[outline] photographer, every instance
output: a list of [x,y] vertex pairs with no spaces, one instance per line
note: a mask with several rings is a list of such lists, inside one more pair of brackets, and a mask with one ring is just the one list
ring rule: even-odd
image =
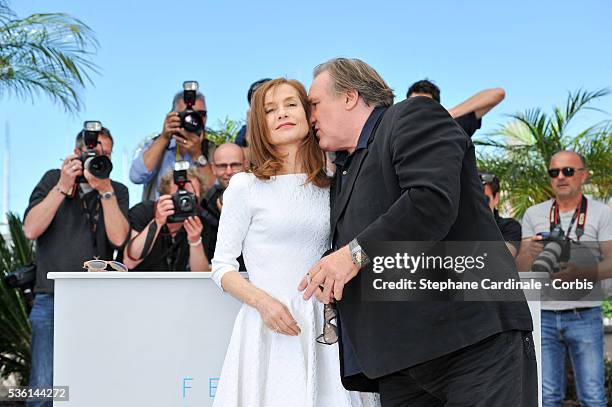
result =
[[[206,230],[204,234],[204,242],[206,253],[209,259],[213,257],[216,245],[219,221],[222,208],[222,196],[229,183],[231,178],[236,174],[245,170],[247,165],[243,151],[238,145],[231,143],[225,143],[218,146],[213,155],[213,160],[212,167],[216,180],[214,184],[204,196],[202,201],[203,213],[203,219]],[[245,270],[241,256],[239,262],[240,270]]]
[[497,207],[500,200],[500,182],[496,175],[488,173],[479,173],[480,178],[483,186],[483,191],[488,201],[488,205],[493,213],[496,223],[512,256],[516,257],[520,246],[521,234],[521,226],[519,222],[512,218],[504,218],[500,216]]
[[[172,111],[167,114],[164,120],[162,132],[156,137],[145,144],[132,163],[129,175],[132,182],[136,184],[144,184],[142,200],[154,200],[158,198],[158,192],[161,178],[168,170],[172,169],[175,160],[184,160],[197,167],[200,172],[208,179],[214,180],[208,160],[215,145],[207,140],[205,133],[207,114],[205,96],[197,90],[197,82],[185,82],[183,91],[177,93],[173,99]],[[199,116],[200,123],[198,123],[196,132],[191,132],[182,125],[181,115],[188,109],[193,110],[195,114]],[[195,90],[185,89],[188,84],[195,84]],[[192,102],[188,99],[193,96]]]
[[[54,290],[53,281],[47,279],[47,272],[70,272],[82,270],[84,261],[97,257],[108,260],[112,258],[114,250],[124,244],[129,232],[127,217],[129,204],[128,191],[124,185],[108,178],[110,159],[113,146],[113,140],[109,130],[100,126],[99,134],[95,131],[88,147],[84,141],[84,136],[89,137],[84,130],[77,135],[74,153],[66,157],[60,169],[48,170],[33,190],[24,217],[24,231],[27,239],[36,240],[37,256],[37,267],[34,304],[30,317],[32,329],[32,364],[29,385],[49,387],[53,385],[53,322]],[[94,157],[103,164],[93,168],[89,164],[85,167],[97,174],[101,169],[107,172],[99,179],[84,167],[84,157]]]
[[204,191],[204,179],[200,172],[191,166],[184,175],[187,179],[183,190],[195,195],[193,214],[182,214],[181,219],[173,222],[173,218],[177,213],[175,201],[179,187],[175,182],[175,172],[170,170],[160,179],[160,198],[156,201],[144,201],[131,208],[129,214],[130,224],[132,228],[132,238],[124,250],[124,262],[131,271],[207,271],[211,268],[202,243],[203,226],[198,213],[200,208],[196,205]]
[[[582,188],[588,177],[588,172],[584,158],[575,152],[561,151],[552,156],[548,171],[555,198],[531,207],[526,211],[522,222],[523,240],[516,260],[519,271],[528,271],[535,267],[534,260],[553,274],[553,278],[568,281],[587,279],[593,281],[606,279],[612,277],[612,210],[604,204],[584,196]],[[542,332],[542,374],[543,406],[561,406],[565,396],[565,361],[569,352],[574,374],[579,401],[586,406],[606,406],[606,399],[604,385],[604,351],[601,301],[548,301],[543,294],[541,318]],[[557,239],[558,247],[569,245],[569,261],[563,261],[559,254],[559,270],[550,266],[550,262],[539,260],[545,243],[550,244],[550,239]],[[551,235],[546,243],[546,233]]]
[[[501,102],[505,97],[505,91],[501,88],[484,89],[457,105],[447,111],[464,130],[470,137],[481,127],[482,117]],[[440,103],[440,89],[431,81],[425,79],[416,82],[410,86],[405,97],[424,96],[429,97]]]

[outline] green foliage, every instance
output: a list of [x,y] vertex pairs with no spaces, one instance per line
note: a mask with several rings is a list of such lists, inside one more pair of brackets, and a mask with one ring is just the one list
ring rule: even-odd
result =
[[475,140],[475,144],[488,147],[479,149],[478,164],[480,169],[497,174],[501,181],[502,200],[507,200],[515,217],[521,218],[528,207],[554,197],[547,173],[548,163],[555,152],[562,150],[573,150],[585,156],[590,176],[584,192],[604,201],[612,197],[612,179],[609,175],[612,171],[612,123],[609,119],[577,132],[570,132],[569,125],[580,112],[588,109],[595,110],[589,104],[608,94],[610,90],[604,89],[593,92],[581,90],[569,94],[564,107],[554,107],[551,113],[547,113],[539,108],[532,109],[512,115],[510,121],[482,140]]
[[608,300],[604,300],[602,305],[603,315],[603,316],[608,318],[612,318],[612,301]]
[[208,128],[206,130],[206,135],[209,140],[213,142],[217,145],[234,141],[242,125],[240,121],[233,120],[227,117],[222,121],[218,119],[218,124],[216,129]]
[[14,95],[20,99],[34,99],[39,93],[43,93],[62,106],[66,111],[74,113],[81,109],[82,103],[79,93],[87,81],[91,83],[90,72],[98,73],[98,67],[90,60],[98,46],[94,32],[83,22],[67,14],[59,13],[34,14],[21,19],[10,9],[6,0],[0,0],[0,97]]
[[[21,291],[7,287],[4,283],[0,281],[0,378],[5,378],[14,373],[20,384],[25,386],[29,377],[30,365],[31,360],[30,347],[31,330]],[[12,243],[10,245],[0,234],[0,278],[31,261],[33,256],[32,245],[24,235],[21,221],[16,215],[8,213],[8,219]]]

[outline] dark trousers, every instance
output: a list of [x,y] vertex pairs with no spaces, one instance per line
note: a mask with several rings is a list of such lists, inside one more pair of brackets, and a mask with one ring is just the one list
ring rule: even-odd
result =
[[379,385],[382,407],[435,407],[439,406],[456,407],[462,406],[487,407],[534,407],[538,406],[537,370],[534,344],[531,332],[517,331],[507,331],[492,336],[478,343],[428,362],[391,374],[380,379]]

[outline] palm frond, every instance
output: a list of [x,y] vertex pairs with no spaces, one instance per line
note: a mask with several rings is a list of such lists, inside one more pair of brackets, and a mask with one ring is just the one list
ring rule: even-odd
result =
[[610,93],[606,88],[598,91],[590,92],[582,90],[569,94],[564,107],[554,107],[550,115],[539,108],[531,109],[510,115],[510,120],[505,124],[500,126],[483,140],[474,140],[476,144],[484,147],[478,151],[478,168],[497,174],[501,181],[502,195],[502,204],[508,206],[514,216],[521,218],[528,207],[548,199],[554,196],[546,171],[552,155],[561,150],[575,150],[585,157],[591,175],[589,184],[585,186],[586,191],[597,199],[608,199],[612,197],[612,180],[609,175],[612,171],[612,125],[610,120],[601,121],[573,134],[568,134],[568,123],[584,109],[594,109],[590,104],[597,99]]
[[49,96],[54,102],[58,103],[70,112],[77,112],[82,106],[80,92],[88,83],[92,83],[90,73],[99,73],[98,67],[90,60],[99,46],[92,29],[80,20],[63,13],[36,14],[20,19],[9,9],[5,2],[0,2],[0,96],[14,96],[22,100],[33,99],[41,93]]

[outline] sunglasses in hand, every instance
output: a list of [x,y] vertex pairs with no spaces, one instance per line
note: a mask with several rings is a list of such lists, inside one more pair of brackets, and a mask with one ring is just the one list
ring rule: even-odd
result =
[[332,323],[335,318],[337,321],[337,312],[334,303],[329,303],[324,305],[324,322],[323,333],[319,335],[316,339],[317,342],[321,344],[331,345],[336,343],[338,340],[338,329],[337,325]]
[[127,272],[128,270],[127,266],[119,262],[115,261],[108,261],[96,259],[92,259],[94,260],[84,261],[83,268],[90,272],[100,272],[105,271],[110,266],[112,270],[122,272]]

